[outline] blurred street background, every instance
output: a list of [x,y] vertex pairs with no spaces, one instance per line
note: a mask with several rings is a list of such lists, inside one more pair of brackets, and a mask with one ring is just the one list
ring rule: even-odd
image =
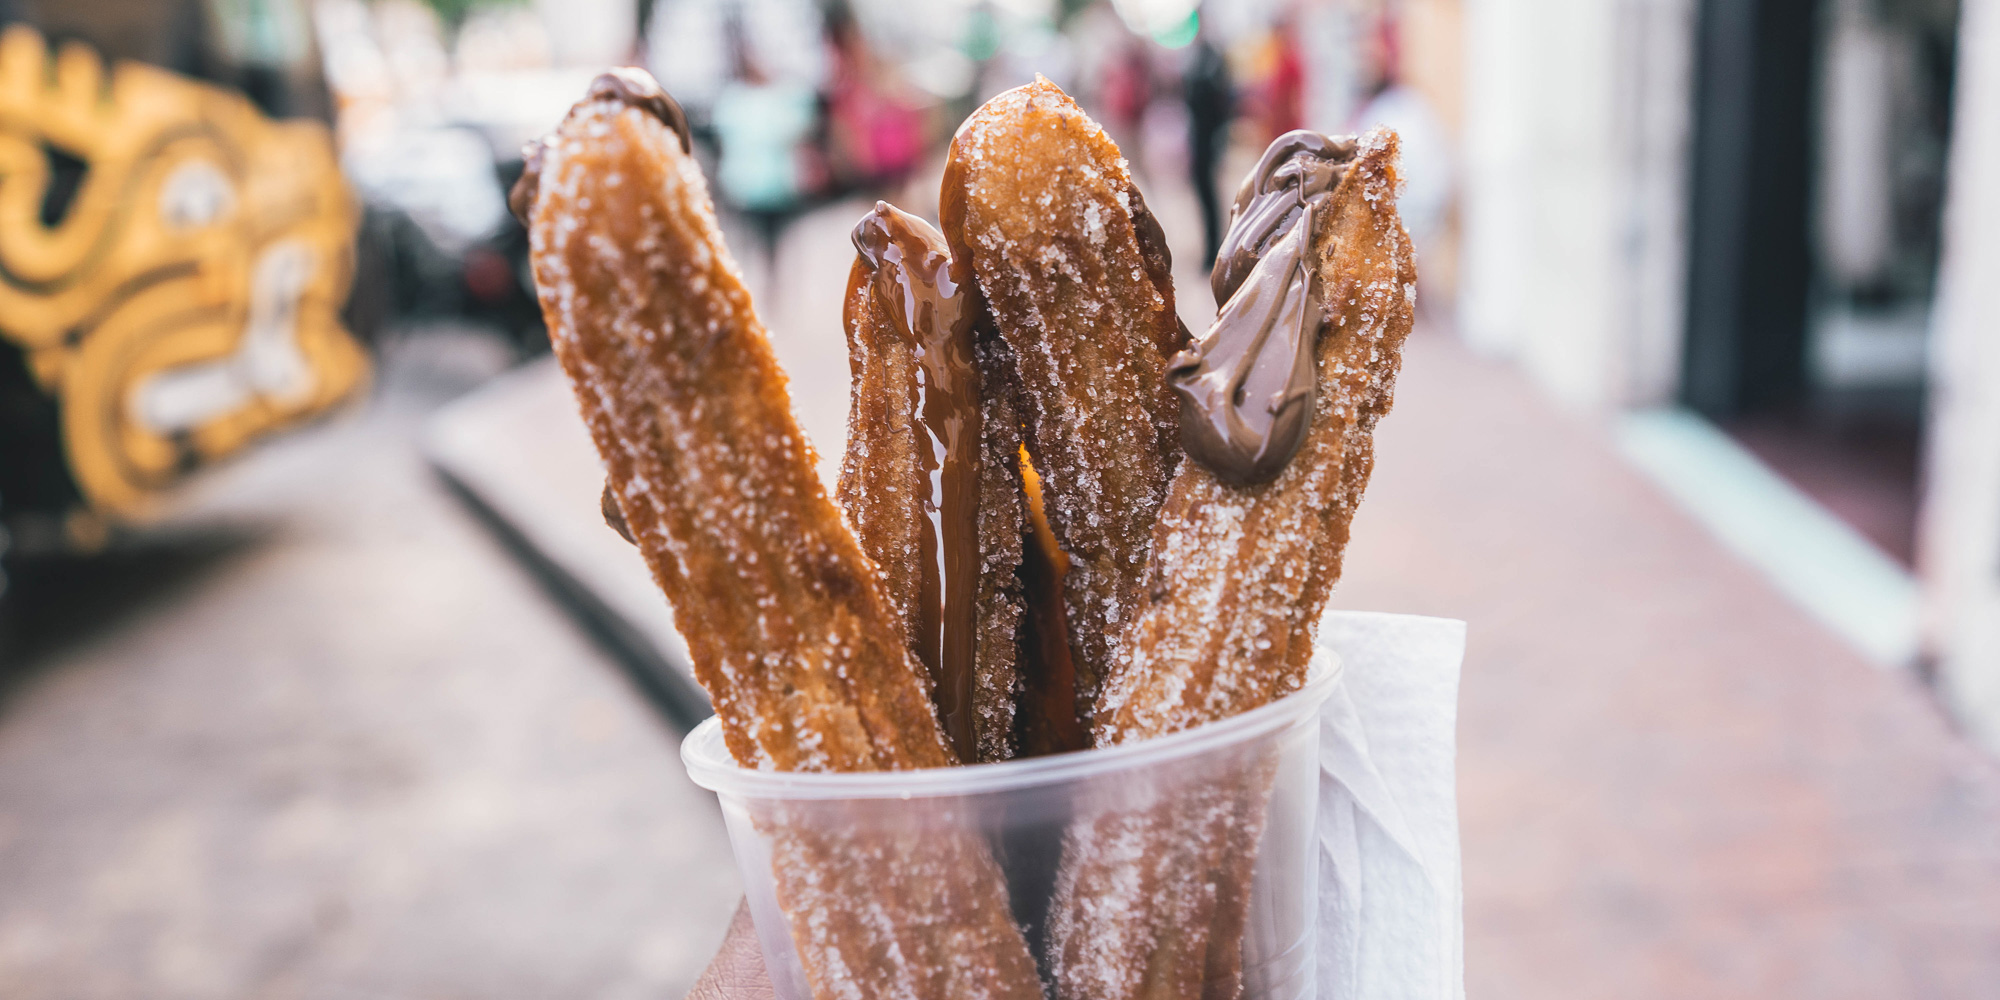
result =
[[1171,243],[1180,311],[1196,332],[1214,317],[1206,266],[1239,178],[1277,134],[1393,126],[1404,142],[1403,216],[1420,253],[1419,319],[1335,605],[1463,618],[1470,625],[1459,722],[1469,995],[1481,997],[2000,997],[2000,280],[2000,1],[1969,0],[837,0],[0,0],[0,759],[0,998],[681,997],[714,951],[740,892],[716,805],[681,770],[678,739],[705,711],[668,612],[634,553],[598,522],[599,469],[546,348],[520,228],[504,207],[524,143],[549,129],[605,66],[645,65],[687,109],[730,244],[773,335],[828,478],[842,450],[848,391],[840,312],[855,222],[879,197],[935,219],[945,143],[981,100],[1043,74],[1076,97],[1119,143]]

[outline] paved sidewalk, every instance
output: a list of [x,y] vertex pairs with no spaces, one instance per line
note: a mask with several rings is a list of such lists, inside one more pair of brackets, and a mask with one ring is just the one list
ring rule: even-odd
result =
[[1421,333],[1411,341],[1395,410],[1380,429],[1376,477],[1359,514],[1337,606],[1455,616],[1470,621],[1459,733],[1469,996],[1492,1000],[1604,997],[1989,997],[2000,995],[2000,767],[1953,734],[1927,693],[1908,675],[1872,668],[1785,602],[1615,458],[1607,433],[1554,410],[1510,369],[1476,360],[1453,342]]
[[718,944],[740,891],[713,798],[690,785],[676,755],[678,737],[528,574],[431,474],[416,451],[416,432],[431,407],[491,374],[496,364],[478,341],[446,337],[399,350],[367,411],[275,444],[214,477],[146,550],[73,575],[61,592],[88,606],[50,609],[28,628],[31,661],[0,684],[0,996],[12,1000],[235,998],[562,998],[634,1000],[681,997]]

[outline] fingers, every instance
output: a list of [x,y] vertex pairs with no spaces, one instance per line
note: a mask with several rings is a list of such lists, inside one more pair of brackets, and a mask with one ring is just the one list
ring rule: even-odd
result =
[[739,902],[719,951],[687,996],[687,1000],[775,1000],[776,994],[769,976],[746,902]]

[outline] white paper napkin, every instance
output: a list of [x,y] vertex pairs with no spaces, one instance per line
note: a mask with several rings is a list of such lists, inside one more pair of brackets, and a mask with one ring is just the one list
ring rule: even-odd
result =
[[1318,642],[1340,656],[1344,675],[1322,710],[1320,813],[1321,843],[1318,989],[1321,1000],[1462,1000],[1463,996],[1463,903],[1455,787],[1455,732],[1458,682],[1465,641],[1464,622],[1406,615],[1332,612],[1320,624]]

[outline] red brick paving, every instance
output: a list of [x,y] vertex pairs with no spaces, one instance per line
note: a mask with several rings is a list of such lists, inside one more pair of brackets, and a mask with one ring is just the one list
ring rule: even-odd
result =
[[1459,722],[1469,995],[1485,1000],[1578,997],[2000,997],[2000,766],[1958,737],[1914,678],[1873,668],[1804,616],[1619,461],[1600,422],[1557,412],[1510,369],[1475,359],[1443,336],[1413,337],[1395,411],[1382,425],[1376,478],[1360,513],[1338,606],[1458,616],[1471,624]]

